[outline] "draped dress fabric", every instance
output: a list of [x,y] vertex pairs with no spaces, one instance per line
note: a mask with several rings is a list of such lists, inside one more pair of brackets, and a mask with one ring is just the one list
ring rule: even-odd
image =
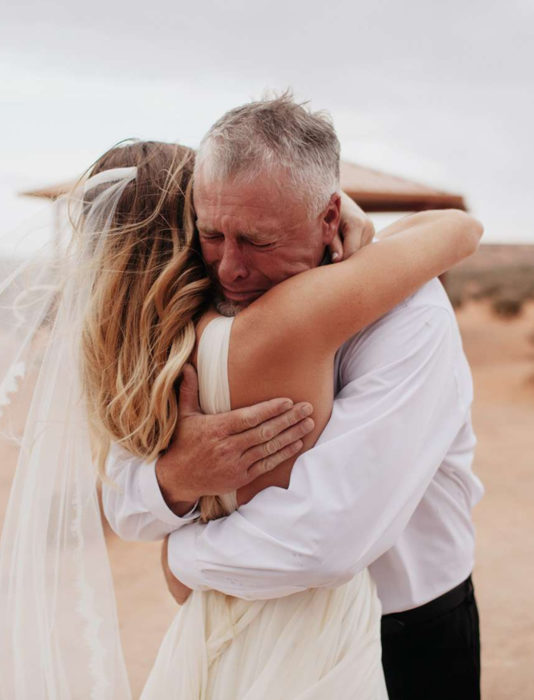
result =
[[[277,599],[250,601],[228,596],[217,591],[193,592],[178,612],[163,640],[140,700],[291,700],[388,700],[381,664],[380,628],[381,609],[374,584],[366,569],[339,588],[315,588]],[[230,410],[227,364],[232,318],[218,317],[206,326],[199,343],[198,368],[201,407],[206,412],[212,413]],[[228,514],[236,508],[235,493],[223,498],[222,503]]]

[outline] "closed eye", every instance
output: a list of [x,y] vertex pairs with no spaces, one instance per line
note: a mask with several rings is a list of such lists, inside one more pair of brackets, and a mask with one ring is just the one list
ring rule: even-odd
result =
[[272,246],[274,244],[270,243],[256,243],[252,241],[249,241],[252,246],[256,248],[268,248]]

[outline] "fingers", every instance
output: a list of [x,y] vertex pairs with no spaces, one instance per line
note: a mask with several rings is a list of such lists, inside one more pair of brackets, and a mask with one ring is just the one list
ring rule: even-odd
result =
[[363,247],[369,244],[373,240],[374,234],[374,225],[369,221],[356,226],[356,225],[350,227],[344,238],[344,257],[347,258],[354,254]]
[[[284,398],[279,398],[263,402],[252,406],[234,410],[226,414],[225,421],[225,428],[229,434],[237,434],[252,429],[269,420],[284,414],[293,407],[293,403],[290,399]],[[282,429],[288,427],[288,425],[284,425]],[[249,447],[257,443],[250,443]]]
[[[246,436],[248,441],[261,441],[250,448],[242,455],[246,464],[250,465],[247,470],[247,483],[252,481],[260,475],[273,469],[283,462],[295,456],[303,448],[303,438],[313,430],[315,423],[309,415],[312,409],[310,404],[303,403],[297,405],[283,416],[275,419],[253,430]],[[286,423],[295,420],[295,416],[301,416],[300,421],[279,432],[285,418]]]
[[343,258],[343,243],[340,235],[338,231],[328,247],[329,251],[332,262],[340,262]]
[[302,449],[303,445],[302,439],[292,443],[278,452],[258,461],[249,468],[248,473],[248,481],[249,483],[266,472],[270,471],[286,460],[295,456]]
[[350,257],[358,251],[361,247],[361,239],[362,241],[361,229],[354,227],[347,233],[344,239],[344,254],[346,258]]
[[373,222],[368,218],[364,226],[363,226],[360,244],[360,247],[364,247],[372,242],[375,236],[375,230]]
[[269,420],[264,421],[255,427],[243,432],[239,436],[239,446],[243,453],[249,449],[267,443],[277,437],[282,433],[311,415],[313,411],[312,405],[307,402],[300,402],[289,409]]
[[374,235],[374,226],[371,220],[365,212],[346,194],[342,192],[341,197],[341,236],[343,243],[343,259],[346,259],[368,244],[372,242]]
[[179,396],[179,411],[181,416],[187,415],[200,412],[200,408],[198,396],[198,379],[194,367],[188,363],[184,365],[182,372],[182,378]]
[[[278,453],[279,451],[309,434],[314,429],[314,421],[309,415],[308,409],[304,410],[300,409],[288,411],[286,415],[272,420],[253,430],[250,435],[246,435],[246,442],[243,438],[243,444],[249,445],[252,440],[255,444],[244,452],[243,456],[249,465]],[[295,416],[301,419],[294,424]],[[284,431],[283,424],[290,425]]]

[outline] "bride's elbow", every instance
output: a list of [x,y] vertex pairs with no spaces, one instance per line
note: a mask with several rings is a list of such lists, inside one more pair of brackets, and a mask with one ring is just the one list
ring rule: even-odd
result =
[[448,210],[448,215],[451,219],[458,236],[458,247],[462,258],[470,255],[476,252],[483,234],[484,230],[482,223],[477,219],[464,211],[457,209]]

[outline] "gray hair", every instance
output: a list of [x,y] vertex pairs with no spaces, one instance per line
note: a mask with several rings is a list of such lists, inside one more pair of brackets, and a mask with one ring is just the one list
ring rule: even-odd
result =
[[288,177],[296,196],[300,196],[307,204],[310,215],[314,215],[326,207],[332,194],[339,191],[339,169],[340,145],[329,115],[324,112],[311,112],[304,105],[296,103],[290,93],[286,92],[279,97],[252,102],[229,111],[212,126],[200,144],[195,165],[195,176],[202,170],[202,176],[210,182],[236,178],[252,181],[268,172],[282,170]]

